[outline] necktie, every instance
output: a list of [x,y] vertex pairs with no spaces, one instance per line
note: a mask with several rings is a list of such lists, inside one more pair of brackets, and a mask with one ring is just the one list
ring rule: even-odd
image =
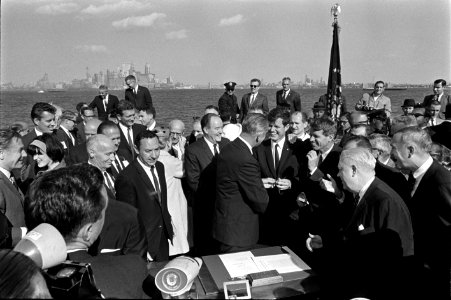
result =
[[283,94],[283,99],[286,99],[286,91],[284,91]]
[[132,137],[131,133],[131,129],[132,128],[128,127],[128,140],[129,146],[131,150],[132,154],[132,160],[134,160],[135,151],[134,149]]
[[413,196],[415,183],[416,183],[416,179],[414,177],[412,171],[409,175],[407,183],[408,185],[409,191],[411,196]]
[[251,96],[250,105],[248,106],[252,106],[253,103],[255,99],[255,94],[252,94]]
[[72,133],[70,132],[69,131],[69,136],[71,140],[73,146],[75,146],[75,139]]
[[219,153],[218,154],[217,144],[215,144],[213,145],[214,149],[214,156],[217,157]]
[[106,171],[104,171],[104,176],[107,187],[113,192],[114,195],[115,193],[114,184],[112,179]]
[[354,196],[353,206],[355,210],[356,206],[357,207],[360,197],[358,193]]
[[133,89],[135,96],[137,93],[137,89]]
[[106,97],[103,101],[104,107],[105,112],[107,112],[107,103],[108,105]]
[[17,184],[13,175],[11,175],[9,179],[10,179],[10,180],[13,185],[18,191],[20,194],[20,190]]
[[279,165],[279,152],[278,150],[279,146],[277,143],[275,146],[275,167],[276,173],[277,173]]
[[322,157],[321,153],[317,153],[319,154],[318,165],[319,167],[321,165],[323,161],[323,157]]
[[151,173],[153,178],[154,184],[156,190],[158,195],[158,199],[161,204],[161,194],[158,179],[157,181],[157,177],[155,173],[155,166],[151,166]]

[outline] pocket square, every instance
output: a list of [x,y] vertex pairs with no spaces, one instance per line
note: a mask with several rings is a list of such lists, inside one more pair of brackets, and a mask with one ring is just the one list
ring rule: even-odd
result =
[[360,224],[358,227],[358,231],[363,231],[365,229],[363,225],[364,224]]

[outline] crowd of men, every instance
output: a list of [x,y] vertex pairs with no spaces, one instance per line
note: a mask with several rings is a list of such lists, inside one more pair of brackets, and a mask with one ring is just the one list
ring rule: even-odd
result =
[[451,293],[451,179],[449,160],[451,121],[451,97],[445,93],[446,81],[434,81],[434,95],[427,96],[421,104],[409,98],[403,102],[403,116],[391,117],[391,101],[383,94],[384,82],[376,82],[373,93],[363,95],[351,113],[344,109],[338,119],[328,115],[326,99],[323,95],[310,112],[302,111],[300,94],[290,89],[290,77],[282,78],[283,89],[276,93],[277,107],[269,109],[267,97],[259,91],[261,82],[257,78],[250,81],[250,93],[244,95],[239,106],[234,92],[235,82],[224,83],[225,91],[216,105],[208,105],[203,116],[194,120],[192,134],[185,136],[185,124],[179,119],[172,120],[166,127],[159,125],[149,89],[138,85],[133,75],[125,79],[127,87],[123,101],[110,94],[103,84],[91,104],[79,103],[74,111],[39,101],[32,106],[31,117],[34,127],[26,134],[20,122],[0,131],[0,248],[11,248],[30,230],[44,222],[56,227],[65,238],[70,259],[91,263],[98,286],[106,297],[139,298],[143,296],[142,283],[146,276],[146,262],[168,260],[179,255],[204,255],[242,251],[268,246],[287,245],[319,273],[324,283],[323,297],[332,299],[364,296],[372,298],[421,295],[425,297],[448,298]]

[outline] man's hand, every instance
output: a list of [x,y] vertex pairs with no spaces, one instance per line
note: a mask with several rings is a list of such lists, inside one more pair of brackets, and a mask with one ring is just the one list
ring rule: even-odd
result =
[[316,152],[315,150],[310,150],[307,154],[308,164],[308,168],[310,172],[311,172],[317,168],[318,167],[319,157]]
[[296,201],[297,205],[301,208],[306,206],[309,205],[309,201],[308,203],[307,198],[304,192],[301,192],[297,197]]
[[328,173],[327,176],[329,180],[323,179],[321,179],[320,183],[320,187],[325,190],[329,192],[334,193],[336,198],[339,199],[343,196],[343,193],[342,192],[338,187],[336,182]]
[[277,181],[273,178],[262,178],[262,181],[265,188],[273,188],[275,186],[276,182]]
[[309,251],[312,252],[313,252],[313,250],[322,248],[323,246],[323,244],[321,236],[317,235],[313,235],[309,233],[309,238],[307,238],[306,242],[306,246]]
[[275,183],[276,187],[280,190],[286,190],[291,188],[291,181],[288,179],[280,179],[279,177]]

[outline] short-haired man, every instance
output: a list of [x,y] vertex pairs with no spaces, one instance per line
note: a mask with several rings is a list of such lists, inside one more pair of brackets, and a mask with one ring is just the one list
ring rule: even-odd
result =
[[242,98],[240,109],[240,114],[241,112],[240,118],[242,122],[251,109],[261,109],[265,115],[269,112],[268,100],[266,96],[259,92],[261,81],[255,78],[250,81],[251,93],[245,94]]
[[82,122],[80,122],[76,125],[77,143],[80,144],[85,143],[87,139],[84,128],[89,120],[96,119],[97,119],[94,112],[94,109],[88,106],[85,106],[81,108],[81,112],[80,113],[82,120]]
[[218,251],[222,253],[249,250],[256,246],[259,238],[259,219],[261,214],[265,212],[269,202],[269,198],[261,179],[261,171],[258,162],[253,156],[252,148],[259,145],[265,138],[268,128],[268,121],[262,114],[249,114],[242,121],[242,131],[239,137],[225,147],[218,156],[216,179],[216,198],[213,217],[213,237],[218,243]]
[[420,298],[446,299],[450,297],[451,278],[451,173],[431,157],[429,153],[431,146],[431,138],[423,129],[408,127],[395,133],[392,140],[392,157],[397,168],[406,173],[410,172],[409,181],[411,185],[411,198],[408,203],[412,219],[415,243],[415,256],[424,268],[419,280],[421,284],[419,291],[426,292]]
[[69,156],[71,151],[77,144],[76,136],[74,136],[73,132],[75,127],[77,115],[73,112],[68,110],[64,110],[62,115],[60,119],[61,119],[60,127],[56,130],[56,137],[63,147],[65,157]]
[[295,150],[293,146],[286,137],[286,133],[289,129],[290,111],[283,107],[276,107],[270,111],[268,116],[269,126],[269,138],[261,143],[258,147],[254,148],[254,156],[259,163],[261,172],[261,178],[264,186],[269,196],[269,201],[268,208],[262,217],[260,242],[263,244],[272,245],[291,245],[290,242],[294,241],[289,217],[292,212],[297,209],[296,198],[299,192],[299,164],[295,154]]
[[[340,285],[340,289],[349,297],[355,296],[354,292],[366,297],[392,295],[392,289],[393,281],[396,277],[397,265],[390,262],[401,263],[401,256],[408,257],[414,255],[413,234],[412,225],[408,208],[404,202],[395,191],[375,176],[375,159],[367,149],[362,148],[346,149],[341,153],[338,166],[339,174],[345,189],[355,195],[354,202],[355,209],[351,218],[344,228],[343,232],[332,238],[319,235],[311,235],[307,240],[307,247],[312,251],[322,247],[334,249],[334,240],[336,244],[334,253],[337,259],[341,261],[344,279],[334,277],[345,286]],[[393,267],[392,274],[387,275],[386,270],[387,266]],[[327,268],[334,268],[334,265],[328,265]],[[385,275],[392,279],[386,280]]]
[[25,200],[24,206],[27,226],[33,228],[42,223],[47,223],[54,226],[65,239],[69,260],[91,264],[96,284],[106,298],[140,298],[144,296],[142,286],[147,274],[146,264],[138,255],[108,256],[91,256],[87,250],[98,238],[104,224],[105,212],[108,205],[108,199],[104,184],[104,179],[100,170],[93,166],[86,164],[80,164],[47,172],[35,180],[30,187],[29,195]]
[[184,162],[187,184],[190,192],[186,194],[192,199],[194,228],[194,244],[197,255],[213,254],[215,249],[211,248],[212,242],[211,232],[212,224],[212,216],[214,208],[214,201],[216,193],[216,164],[218,155],[229,141],[222,137],[222,131],[223,125],[220,117],[215,114],[207,114],[202,117],[200,124],[202,129],[203,137],[191,144],[186,149]]
[[431,100],[426,107],[426,115],[428,118],[427,127],[431,126],[435,126],[440,124],[445,121],[444,120],[439,118],[441,106],[440,102],[436,100]]
[[367,125],[369,124],[369,120],[367,114],[360,111],[354,111],[350,113],[349,117],[349,121],[350,127],[349,131],[344,134],[340,141],[339,146],[342,147],[346,142],[349,137],[352,136],[351,133],[352,128],[358,125]]
[[119,127],[113,122],[108,120],[101,123],[97,129],[97,133],[104,135],[111,139],[113,143],[114,147],[114,159],[111,166],[111,174],[116,178],[120,172],[128,166],[129,162],[123,157],[118,155],[117,152],[120,144],[121,138]]
[[92,108],[96,108],[98,116],[98,118],[102,121],[108,120],[108,118],[112,113],[116,111],[119,100],[116,96],[109,94],[108,87],[105,85],[99,85],[99,96],[98,94],[88,106]]
[[446,119],[445,114],[446,106],[451,103],[451,95],[446,94],[445,91],[446,85],[446,81],[443,79],[438,79],[434,81],[434,85],[433,90],[434,94],[426,96],[423,101],[422,105],[423,107],[427,107],[432,100],[437,100],[440,104],[441,106],[440,111],[439,118],[444,119]]
[[385,89],[385,83],[382,81],[377,81],[374,86],[374,90],[371,94],[365,93],[362,96],[360,100],[356,104],[354,109],[359,110],[368,111],[378,109],[384,109],[384,110],[388,117],[390,117],[391,111],[391,102],[390,98],[386,97],[383,93]]
[[282,80],[282,90],[277,91],[276,94],[276,101],[277,107],[284,107],[288,109],[292,113],[295,111],[301,111],[301,99],[299,93],[296,92],[291,90],[290,85],[291,81],[290,77],[284,77]]
[[147,130],[151,131],[155,129],[156,125],[156,119],[155,121],[156,116],[156,112],[154,107],[152,105],[151,107],[143,108],[139,108],[139,114],[138,112],[139,121],[140,121],[142,125],[146,126]]
[[131,102],[134,106],[134,107],[138,109],[151,107],[153,106],[152,99],[151,95],[149,91],[146,87],[138,85],[137,80],[136,82],[136,77],[132,75],[128,75],[125,79],[125,82],[128,88],[125,91],[125,100]]
[[148,246],[148,253],[153,261],[164,261],[169,259],[169,246],[168,241],[172,241],[173,233],[171,217],[168,211],[167,200],[167,190],[164,165],[158,161],[160,151],[158,135],[151,131],[143,130],[138,135],[136,139],[136,147],[139,151],[136,159],[125,169],[119,175],[115,184],[117,200],[126,202],[137,208],[146,231]]
[[18,133],[8,129],[0,129],[0,213],[4,215],[8,220],[8,224],[11,228],[11,232],[12,244],[15,245],[26,233],[25,221],[23,207],[23,195],[16,183],[13,174],[11,173],[13,169],[21,168],[27,157],[21,137]]
[[392,122],[390,130],[390,136],[392,136],[398,131],[406,127],[418,127],[418,123],[417,118],[415,115],[408,115],[406,116],[397,116],[392,119]]
[[224,83],[225,89],[225,91],[218,101],[219,113],[221,116],[226,114],[230,116],[231,117],[231,121],[232,123],[236,123],[238,118],[239,118],[240,110],[237,103],[237,98],[234,94],[236,83],[234,82],[229,81],[229,82]]
[[137,152],[134,146],[134,142],[139,133],[147,129],[144,125],[134,123],[135,117],[135,109],[134,105],[130,102],[126,100],[120,100],[117,109],[117,118],[119,122],[120,136],[120,142],[119,147],[117,153],[125,158],[128,162],[132,162],[135,158],[137,156]]
[[185,124],[180,120],[176,119],[170,121],[169,126],[169,136],[170,148],[168,151],[171,155],[183,161],[184,160],[185,150],[187,143],[186,139],[184,136]]
[[[65,159],[67,165],[71,165],[79,163],[88,162],[89,157],[86,146],[86,142],[78,144],[71,150],[69,154]],[[88,139],[96,134],[97,134],[97,130],[101,122],[99,119],[92,119],[87,121],[85,126],[83,127],[84,131],[84,136]]]
[[205,108],[204,115],[211,113],[214,114],[219,115],[219,108],[217,106],[211,105],[207,105]]

